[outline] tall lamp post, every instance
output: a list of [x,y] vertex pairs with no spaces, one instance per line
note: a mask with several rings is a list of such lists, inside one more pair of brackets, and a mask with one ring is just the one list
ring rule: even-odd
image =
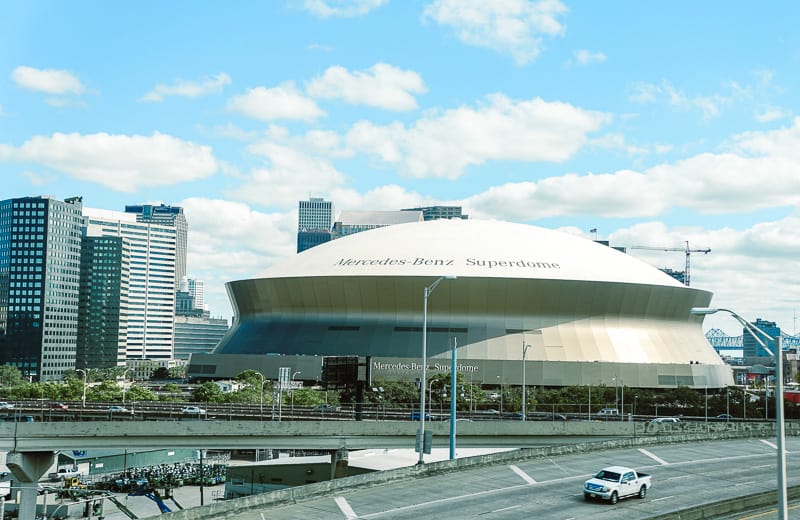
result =
[[82,408],[85,408],[86,397],[87,375],[87,371],[83,369],[76,369],[76,372],[81,372],[83,377],[83,381],[82,402]]
[[291,413],[293,417],[294,415],[293,402],[293,395],[295,387],[294,383],[294,379],[296,375],[302,373],[299,371],[297,371],[292,374],[291,379],[290,401]]
[[123,378],[122,389],[122,403],[124,406],[125,402],[127,389],[125,383],[127,380],[127,374],[133,370],[134,369],[128,368],[123,373],[122,380]]
[[[776,413],[775,411],[776,429],[777,467],[778,519],[783,520],[788,520],[788,508],[786,483],[787,479],[786,469],[785,446],[783,359],[780,334],[774,338],[766,333],[756,325],[748,321],[733,311],[725,308],[712,308],[702,307],[700,308],[692,308],[690,312],[695,315],[704,315],[713,314],[720,311],[726,312],[736,319],[750,334],[760,346],[775,358],[776,383],[775,387]],[[775,352],[771,351],[763,340],[759,338],[759,334],[766,340],[775,342]]]
[[522,421],[526,421],[526,351],[532,346],[529,344],[525,344],[523,339],[522,354],[522,417]]
[[424,464],[425,421],[426,382],[427,348],[427,310],[429,294],[445,279],[452,280],[458,277],[451,275],[437,278],[431,285],[424,288],[423,299],[423,319],[421,365],[419,423],[418,437],[419,455],[418,464]]
[[259,417],[261,421],[263,418],[263,391],[264,383],[266,382],[266,378],[265,377],[261,372],[257,372],[257,373],[261,378],[259,397],[260,397],[259,401],[260,405],[259,410],[260,415]]

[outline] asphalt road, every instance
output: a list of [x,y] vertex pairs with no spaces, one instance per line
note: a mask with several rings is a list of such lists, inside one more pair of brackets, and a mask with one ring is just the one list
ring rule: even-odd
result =
[[[422,518],[455,519],[478,518],[488,520],[529,518],[546,519],[642,519],[699,504],[766,490],[774,490],[776,485],[776,453],[772,439],[746,439],[623,449],[500,465],[350,491],[339,495],[278,507],[254,509],[235,517],[244,520],[269,520],[416,519]],[[653,475],[653,487],[645,500],[630,498],[612,506],[604,502],[585,502],[582,493],[582,482],[602,467],[612,464],[630,466]],[[800,438],[787,438],[787,468],[789,485],[796,484],[800,479]],[[800,510],[792,505],[789,518],[800,518]],[[765,519],[776,518],[766,511],[753,518]],[[184,507],[195,505],[187,502]]]

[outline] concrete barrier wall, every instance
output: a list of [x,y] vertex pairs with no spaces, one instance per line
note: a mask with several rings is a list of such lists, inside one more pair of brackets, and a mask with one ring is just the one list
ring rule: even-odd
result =
[[[298,502],[309,499],[323,497],[353,489],[368,487],[490,465],[510,463],[525,460],[620,448],[665,444],[752,437],[764,438],[775,435],[775,427],[768,423],[747,425],[734,423],[715,423],[714,427],[700,428],[694,423],[660,424],[648,429],[648,435],[633,436],[610,440],[582,442],[564,445],[527,448],[504,452],[444,461],[354,476],[239,498],[166,514],[162,516],[165,520],[218,518],[230,518],[253,509],[270,507]],[[800,434],[800,424],[787,425],[786,435],[796,435]],[[724,508],[724,502],[713,507]],[[774,502],[774,491],[770,497]],[[685,518],[673,516],[669,518]]]

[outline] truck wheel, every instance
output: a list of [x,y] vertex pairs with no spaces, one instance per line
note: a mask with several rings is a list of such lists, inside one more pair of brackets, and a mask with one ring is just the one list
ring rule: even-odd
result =
[[591,500],[591,498],[589,494],[584,493],[584,500],[587,501]]
[[618,499],[618,494],[615,490],[614,492],[612,492],[610,499],[610,504],[614,505],[615,504],[617,503]]
[[638,494],[638,498],[640,499],[644,499],[646,498],[647,490],[646,486],[642,485],[640,489]]

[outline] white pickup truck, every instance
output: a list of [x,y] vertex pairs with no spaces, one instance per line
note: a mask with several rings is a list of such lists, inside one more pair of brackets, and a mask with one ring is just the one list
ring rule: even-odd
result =
[[588,500],[595,498],[607,500],[612,504],[616,504],[618,500],[632,495],[644,500],[651,485],[651,476],[626,467],[618,466],[610,466],[601,470],[593,477],[585,482],[583,488],[584,499]]

